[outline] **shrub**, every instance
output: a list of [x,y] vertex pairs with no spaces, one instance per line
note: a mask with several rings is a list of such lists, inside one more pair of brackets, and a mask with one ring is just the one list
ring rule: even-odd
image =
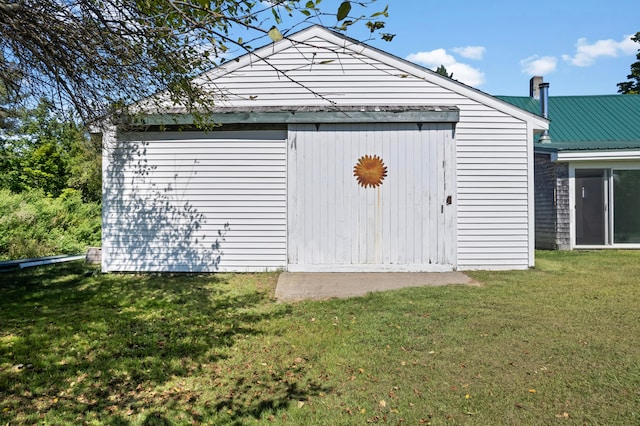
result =
[[88,246],[99,245],[101,237],[101,207],[99,203],[83,203],[81,192],[74,189],[65,189],[59,197],[48,197],[40,190],[31,190],[16,194],[8,190],[0,190],[0,260],[63,254],[84,253]]

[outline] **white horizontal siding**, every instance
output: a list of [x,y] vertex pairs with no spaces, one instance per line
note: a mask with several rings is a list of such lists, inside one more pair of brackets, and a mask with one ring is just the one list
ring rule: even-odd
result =
[[465,110],[457,131],[458,152],[458,260],[460,269],[523,269],[531,265],[533,254],[531,248],[533,228],[530,215],[531,203],[530,148],[528,144],[527,123],[505,114],[497,115],[495,111],[485,111],[481,108],[473,107]]
[[103,270],[111,271],[260,271],[286,267],[286,131],[272,131],[135,133],[120,135],[119,139],[106,147],[105,194],[103,205]]

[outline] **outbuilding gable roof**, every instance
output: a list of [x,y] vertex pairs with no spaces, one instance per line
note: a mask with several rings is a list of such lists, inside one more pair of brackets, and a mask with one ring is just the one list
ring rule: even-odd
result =
[[[640,95],[600,95],[596,96],[549,96],[549,112],[550,124],[549,131],[551,143],[536,144],[536,150],[545,151],[602,150],[623,150],[640,149]],[[533,113],[540,111],[540,101],[531,97],[497,96],[502,100]]]

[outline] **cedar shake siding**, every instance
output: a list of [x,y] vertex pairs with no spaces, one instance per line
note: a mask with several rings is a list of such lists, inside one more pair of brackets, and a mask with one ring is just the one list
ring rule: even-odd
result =
[[535,158],[535,236],[535,245],[537,249],[558,249],[563,250],[570,249],[570,225],[568,167],[567,163],[551,163],[549,155],[536,153]]

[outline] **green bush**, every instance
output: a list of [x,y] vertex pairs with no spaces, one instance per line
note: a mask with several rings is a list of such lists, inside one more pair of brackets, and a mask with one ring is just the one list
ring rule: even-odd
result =
[[83,202],[81,192],[74,189],[66,189],[56,198],[45,196],[42,190],[31,190],[16,194],[3,188],[0,192],[0,260],[34,257],[62,254],[84,253],[89,246],[100,245],[101,235],[101,204]]

